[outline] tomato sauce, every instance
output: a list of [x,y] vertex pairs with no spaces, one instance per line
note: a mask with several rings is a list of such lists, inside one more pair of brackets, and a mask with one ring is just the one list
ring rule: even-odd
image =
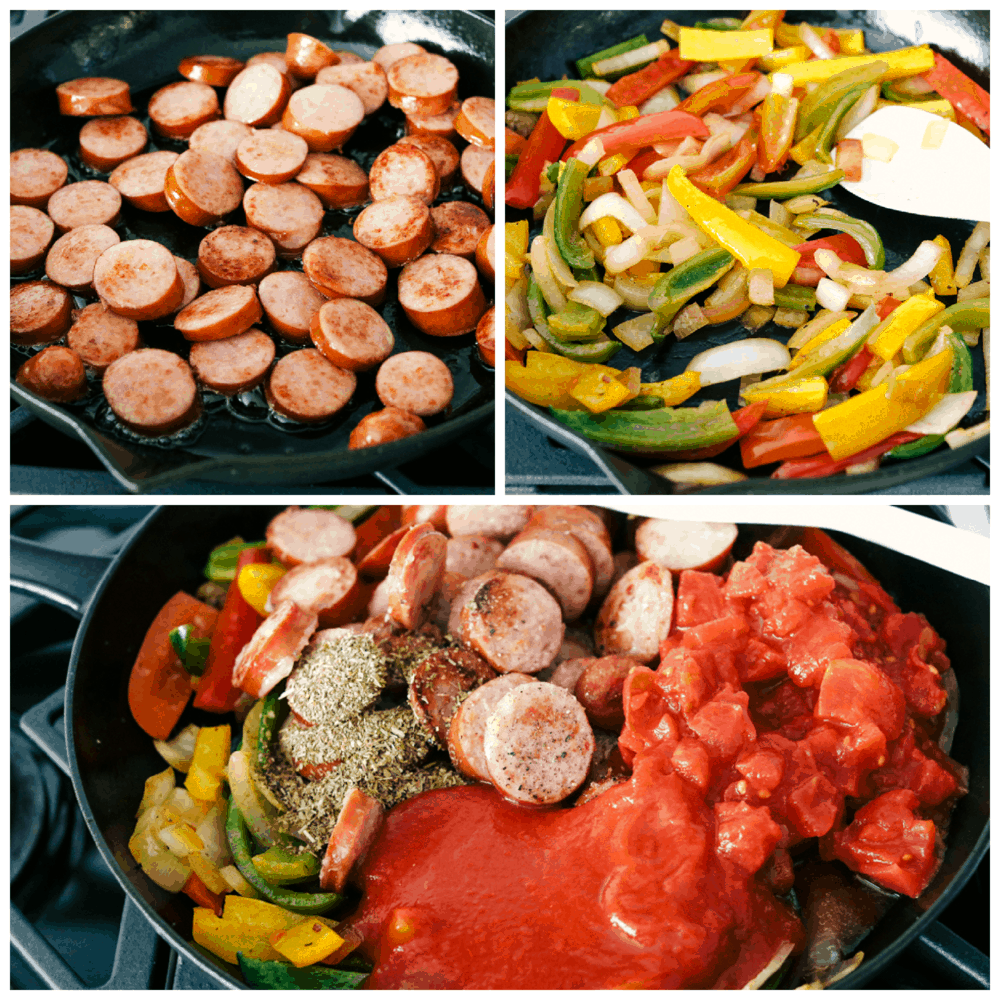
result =
[[625,723],[618,744],[632,777],[578,807],[537,810],[507,802],[491,787],[461,787],[428,792],[394,808],[361,871],[362,903],[348,923],[364,937],[363,952],[376,964],[369,988],[740,988],[760,972],[783,945],[804,946],[803,925],[782,896],[793,884],[793,856],[817,840],[823,859],[840,861],[896,893],[919,896],[940,864],[942,824],[966,786],[966,772],[939,749],[933,738],[947,700],[940,678],[950,667],[942,641],[921,615],[903,614],[870,576],[824,553],[834,572],[799,546],[783,551],[761,544],[725,578],[694,570],[680,573],[673,631],[661,646],[658,667],[633,669],[623,688]]

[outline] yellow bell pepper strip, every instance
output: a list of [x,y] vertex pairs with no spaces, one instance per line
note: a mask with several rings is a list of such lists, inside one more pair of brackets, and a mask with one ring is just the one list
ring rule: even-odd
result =
[[789,371],[796,369],[807,361],[811,353],[817,350],[821,345],[838,337],[851,325],[851,320],[847,318],[839,320],[822,330],[803,345],[787,367]]
[[677,50],[672,50],[639,71],[622,77],[611,86],[605,95],[606,99],[620,109],[628,106],[641,104],[663,89],[690,72],[695,63],[680,56]]
[[773,28],[724,32],[683,27],[680,31],[679,52],[682,59],[698,62],[718,62],[726,60],[755,59],[773,51]]
[[930,410],[947,389],[954,360],[954,350],[949,344],[945,350],[914,365],[896,377],[890,398],[885,383],[816,414],[812,419],[834,461],[846,458],[873,446],[905,428]]
[[823,125],[827,117],[847,93],[860,86],[867,87],[883,77],[889,65],[880,57],[873,57],[872,62],[836,72],[805,96],[802,101],[795,129],[795,140],[799,141],[819,126]]
[[769,54],[761,57],[758,61],[758,65],[761,70],[769,73],[780,70],[785,66],[809,59],[809,48],[801,44],[784,48],[776,49]]
[[214,801],[219,795],[231,748],[231,730],[229,724],[220,726],[200,728],[196,738],[194,754],[184,785],[193,798],[203,801]]
[[990,94],[938,53],[934,53],[934,66],[928,71],[923,73],[923,78],[959,112],[988,134],[990,130],[989,112],[990,108]]
[[822,125],[818,125],[814,130],[807,135],[800,141],[793,145],[789,151],[789,157],[801,166],[811,161],[815,160],[816,146],[820,133],[822,130]]
[[939,235],[931,242],[943,248],[943,253],[929,275],[929,280],[936,294],[941,295],[955,295],[958,289],[954,277],[954,269],[952,252],[950,243],[944,235]]
[[269,938],[271,945],[297,968],[303,968],[321,961],[343,945],[344,939],[328,926],[316,920],[305,920],[287,930],[276,931]]
[[246,602],[259,614],[266,617],[268,613],[266,603],[271,591],[278,580],[284,576],[287,570],[279,564],[265,563],[252,563],[242,567],[236,581],[240,593]]
[[[954,352],[954,361],[948,388],[948,394],[971,392],[973,388],[972,359],[968,347],[959,335],[949,334],[947,338]],[[909,459],[928,453],[944,443],[944,434],[927,434],[918,440],[895,448],[889,454],[890,458]]]
[[928,45],[920,45],[883,53],[810,60],[785,66],[781,71],[792,76],[794,86],[799,87],[809,83],[820,83],[841,72],[881,61],[887,63],[888,68],[881,74],[881,78],[889,80],[926,73],[934,66],[934,54]]
[[935,338],[940,327],[946,324],[953,329],[981,329],[990,325],[990,309],[988,296],[955,303],[927,320],[905,339],[902,350],[903,360],[908,364],[913,364],[923,356]]
[[[744,32],[765,29],[772,29],[772,52],[765,53],[756,58],[726,60],[721,63],[722,67],[734,75],[745,72],[753,68],[755,63],[765,69],[773,69],[777,66],[763,67],[763,61],[769,59],[773,53],[773,39],[774,33],[783,20],[785,12],[781,10],[752,10],[740,24],[738,30]],[[789,62],[799,61],[808,58],[809,50],[804,47],[806,52],[798,54],[787,60]]]
[[656,457],[678,451],[686,451],[725,443],[739,437],[739,429],[723,400],[719,400],[691,408],[665,408],[647,411],[612,410],[599,414],[552,409],[553,416],[567,427],[590,439],[621,452]]
[[631,398],[628,387],[617,378],[595,368],[581,377],[569,391],[570,395],[593,413],[598,413],[615,408]]
[[826,379],[820,375],[811,377],[764,389],[759,388],[760,383],[750,384],[744,387],[742,395],[747,404],[766,402],[767,408],[764,414],[765,418],[782,417],[802,413],[814,413],[820,411],[826,403],[828,392],[828,385]]
[[774,276],[775,289],[785,287],[801,255],[761,232],[721,203],[696,188],[686,176],[682,168],[674,165],[667,178],[668,189],[701,229],[723,247],[728,250],[749,269],[760,267],[770,269]]
[[602,246],[607,247],[622,244],[623,236],[620,226],[612,216],[605,216],[592,223],[592,231]]
[[583,104],[578,101],[552,95],[547,102],[546,110],[552,123],[562,136],[569,140],[574,140],[590,133],[596,126],[601,114],[601,107],[594,105]]
[[[505,361],[505,385],[520,397],[528,402],[544,407],[553,406],[565,409],[577,408],[577,404],[568,391],[581,375],[577,372],[557,377],[534,375],[523,366],[513,361]],[[528,358],[539,352],[528,352]]]
[[630,161],[631,153],[615,153],[599,161],[597,168],[599,176],[611,178],[621,170],[625,168]]
[[678,108],[668,110],[608,125],[573,143],[561,157],[566,160],[577,155],[592,139],[600,139],[607,157],[619,152],[633,153],[642,148],[673,139],[680,139],[689,136],[700,139],[708,138],[711,132],[699,116]]
[[[268,939],[270,932],[254,924],[216,916],[212,909],[196,907],[193,914],[192,935],[194,942],[224,961],[236,965],[238,952],[255,958],[272,961],[280,959],[280,954],[274,950]],[[290,919],[301,919],[292,914],[288,914]]]
[[945,304],[925,295],[914,295],[896,307],[873,333],[872,352],[885,361],[892,359],[902,348],[906,338],[924,322],[945,309]]
[[657,383],[641,383],[638,398],[648,397],[660,399],[665,406],[676,406],[684,402],[696,393],[701,387],[701,380],[699,372],[684,372],[674,377]]
[[[710,287],[735,265],[734,255],[727,250],[715,247],[696,254],[658,278],[649,295],[648,302],[649,308],[659,316],[661,330],[670,323],[686,302],[700,292]],[[692,187],[694,191],[720,209],[720,204]],[[658,334],[653,333],[654,341]]]
[[581,79],[597,76],[593,70],[593,63],[645,47],[649,42],[645,33],[634,37],[588,56],[576,60],[576,67]]
[[561,257],[572,268],[586,269],[594,266],[594,255],[580,234],[578,225],[583,206],[583,186],[591,167],[577,158],[569,158],[560,176],[554,206],[554,230],[555,242]]

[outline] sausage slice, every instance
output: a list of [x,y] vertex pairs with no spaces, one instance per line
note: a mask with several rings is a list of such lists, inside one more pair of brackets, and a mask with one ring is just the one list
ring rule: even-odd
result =
[[361,101],[365,115],[372,115],[385,103],[388,96],[388,85],[384,69],[377,62],[361,62],[328,66],[319,70],[316,76],[316,84],[330,84],[343,86],[353,91]]
[[86,307],[78,313],[67,335],[67,344],[88,367],[102,374],[113,362],[139,347],[140,343],[139,329],[135,320],[114,314],[101,302]]
[[189,354],[189,362],[199,381],[214,391],[227,396],[250,390],[263,381],[275,357],[274,341],[259,329],[251,328],[245,332],[225,339],[194,343]]
[[301,79],[312,80],[322,68],[337,64],[340,57],[331,49],[313,36],[297,32],[288,33],[285,60],[290,72]]
[[258,230],[240,226],[225,226],[213,231],[204,238],[199,245],[197,269],[208,288],[214,289],[230,285],[256,285],[275,268],[276,254],[274,245],[268,236]]
[[376,51],[371,60],[379,65],[386,71],[396,62],[404,58],[414,55],[426,53],[426,49],[416,43],[409,42],[386,44]]
[[427,428],[420,417],[394,407],[385,408],[366,415],[350,433],[349,450],[371,447],[417,434]]
[[375,579],[384,578],[388,573],[393,555],[400,542],[410,529],[402,526],[384,537],[357,562],[357,570],[366,577]]
[[378,256],[356,242],[338,237],[322,237],[311,242],[303,251],[303,266],[306,276],[319,291],[330,298],[356,298],[374,307],[382,303],[385,296],[388,274],[385,264]]
[[84,398],[88,392],[85,367],[79,357],[70,348],[62,346],[51,346],[43,349],[24,362],[17,371],[16,382],[38,395],[53,402],[68,403]]
[[221,117],[216,92],[206,83],[186,81],[169,84],[155,92],[149,100],[148,113],[154,129],[159,135],[176,139],[187,139],[200,125]]
[[134,207],[147,212],[165,212],[171,210],[165,194],[166,176],[168,171],[180,155],[168,149],[142,154],[125,161],[113,170],[109,178],[109,183],[118,190],[122,197]]
[[201,290],[201,278],[196,266],[185,259],[175,256],[175,264],[184,286],[184,292],[183,297],[178,307],[178,311],[191,303],[199,294]]
[[545,682],[517,686],[502,698],[486,723],[484,751],[490,778],[499,791],[515,801],[537,805],[551,805],[563,800],[579,788],[587,776],[595,746],[594,735],[583,708],[573,695],[562,688]]
[[495,324],[495,308],[491,306],[477,324],[476,333],[477,346],[480,358],[485,365],[491,368],[495,368],[495,339],[496,335]]
[[485,183],[490,167],[495,165],[495,152],[473,145],[468,145],[462,152],[460,162],[463,180],[467,187],[475,193],[485,198]]
[[48,281],[31,281],[15,285],[10,291],[10,336],[13,343],[24,345],[46,344],[59,339],[65,334],[71,323],[72,299],[65,289]]
[[235,165],[235,157],[236,149],[243,140],[254,133],[250,126],[241,122],[225,120],[214,120],[206,123],[198,127],[189,138],[189,149],[213,153],[222,157]]
[[491,224],[488,216],[476,206],[464,201],[451,201],[435,206],[431,210],[435,234],[431,249],[435,253],[452,254],[473,262],[480,238],[484,232],[490,228]]
[[426,607],[439,586],[444,572],[446,553],[446,539],[429,524],[425,523],[412,527],[400,542],[394,553],[387,578],[389,582],[389,615],[405,628],[417,628],[426,616]]
[[459,574],[468,578],[476,577],[491,570],[496,566],[497,560],[503,551],[503,545],[495,539],[486,536],[469,535],[447,539],[446,571]]
[[420,149],[428,155],[434,164],[439,176],[441,190],[446,190],[452,187],[457,177],[460,163],[459,153],[453,144],[447,139],[431,134],[419,133],[405,136],[397,142],[401,145],[412,145]]
[[324,212],[320,199],[310,190],[294,182],[276,185],[256,183],[250,186],[243,197],[243,204],[248,224],[268,234],[282,257],[297,257],[310,242],[314,241],[320,230]]
[[461,136],[475,145],[492,150],[495,146],[495,101],[491,98],[475,96],[463,101],[455,123],[456,129]]
[[595,644],[602,657],[613,654],[632,657],[645,665],[657,659],[660,643],[669,636],[673,606],[673,588],[670,570],[647,561],[626,572],[611,588],[601,608],[595,624]]
[[387,79],[389,90],[389,103],[407,114],[437,115],[447,110],[456,97],[458,82],[458,69],[445,57],[425,52],[395,61],[387,70]]
[[278,682],[290,674],[296,660],[317,628],[317,616],[304,611],[291,601],[285,601],[263,622],[236,658],[233,670],[233,684],[256,698],[264,697]]
[[61,234],[79,226],[92,225],[116,226],[120,218],[121,196],[115,187],[104,181],[88,180],[65,185],[57,190],[48,200],[47,212]]
[[294,567],[275,584],[268,599],[270,605],[275,607],[289,599],[304,611],[317,614],[320,628],[332,628],[348,623],[353,612],[353,601],[358,589],[357,571],[348,558],[338,556]]
[[363,209],[355,220],[353,228],[355,239],[360,243],[380,256],[388,267],[399,267],[417,258],[431,246],[435,235],[435,227],[432,221],[432,212],[423,201],[406,195],[396,195],[377,201]]
[[560,603],[565,621],[572,622],[580,617],[590,600],[593,587],[593,571],[591,559],[582,544],[572,535],[543,528],[530,528],[515,536],[497,560],[497,567],[533,578],[547,587]]
[[227,89],[223,107],[225,119],[242,122],[255,128],[273,124],[280,119],[292,90],[288,73],[280,71],[267,62],[250,59],[245,69],[236,76]]
[[455,714],[466,695],[497,675],[474,651],[456,648],[449,648],[430,654],[416,668],[409,686],[408,701],[415,714],[443,749],[448,747],[448,735]]
[[154,319],[171,314],[182,300],[185,290],[172,254],[160,244],[150,240],[138,239],[115,244],[102,253],[95,263],[93,282],[95,290],[101,299],[116,313],[137,320]]
[[382,827],[385,811],[381,803],[353,786],[347,792],[322,860],[319,880],[320,888],[326,891],[342,892],[353,869],[362,863]]
[[595,513],[582,506],[562,505],[538,506],[529,522],[528,528],[544,528],[571,534],[583,545],[591,559],[594,571],[594,594],[602,598],[611,585],[614,569],[610,535],[604,521]]
[[312,152],[328,152],[342,147],[350,138],[364,117],[364,108],[360,99],[353,91],[339,85],[323,84],[313,84],[294,93],[289,100],[281,120],[283,128],[302,137]]
[[208,152],[189,149],[168,167],[164,182],[164,193],[169,206],[180,219],[192,226],[206,226],[217,222],[238,208],[243,197],[243,183],[234,166],[221,156]]
[[479,653],[500,673],[516,672],[534,674],[551,664],[559,650],[563,639],[564,627],[558,602],[539,583],[525,576],[494,571],[481,578],[470,596],[462,602],[460,613],[462,641]]
[[148,143],[148,134],[144,125],[136,118],[129,116],[92,119],[83,125],[79,137],[79,151],[81,160],[87,165],[100,172],[109,172],[125,161],[142,153]]
[[60,114],[74,116],[118,115],[127,114],[134,110],[131,100],[129,83],[114,78],[94,77],[76,79],[59,84],[56,88]]
[[51,195],[65,184],[68,174],[68,167],[63,158],[48,150],[28,148],[13,151],[10,155],[10,203],[16,205],[26,205],[40,209],[44,209]]
[[210,291],[196,299],[189,305],[179,312],[174,321],[175,328],[189,341],[204,341],[219,340],[235,336],[247,330],[261,319],[262,311],[253,286],[230,285]]
[[495,246],[494,227],[492,224],[487,231],[482,234],[476,248],[475,261],[478,270],[488,286],[492,286],[495,281]]
[[623,703],[623,688],[628,675],[634,668],[643,666],[636,659],[622,656],[607,656],[600,658],[593,658],[587,661],[574,687],[575,696],[584,708],[592,725],[614,732],[620,732],[625,722]]
[[446,508],[445,514],[448,533],[453,537],[466,536],[483,536],[503,540],[509,539],[525,528],[534,509],[531,505],[500,504],[498,505],[451,505]]
[[347,157],[328,153],[309,153],[302,168],[296,177],[296,181],[314,192],[326,208],[348,208],[364,203],[368,198],[368,174],[356,163]]
[[307,344],[310,338],[310,326],[312,318],[328,299],[316,290],[304,274],[294,271],[283,271],[269,274],[260,281],[258,293],[263,310],[272,328],[282,336],[296,344]]
[[253,180],[269,184],[280,184],[290,180],[298,174],[304,164],[309,151],[305,140],[289,131],[268,129],[256,131],[242,140],[236,150],[234,164],[241,174]]
[[441,412],[449,406],[454,394],[454,386],[450,371],[445,363],[435,356],[426,352],[410,351],[392,356],[381,365],[377,374],[375,385],[377,394],[384,405],[397,407],[422,417],[433,415]]
[[709,571],[718,567],[727,557],[738,534],[737,526],[731,523],[689,522],[651,518],[646,520],[636,529],[635,544],[636,552],[640,560],[649,560],[676,572],[687,569]]
[[186,79],[219,88],[226,87],[230,84],[244,67],[244,63],[232,57],[212,55],[199,55],[183,58],[178,66],[178,73]]
[[268,525],[265,536],[269,550],[280,563],[289,568],[349,554],[355,546],[356,536],[352,523],[331,511],[290,506],[273,518]]
[[306,349],[294,352],[279,359],[272,371],[265,394],[269,404],[274,411],[299,422],[314,423],[328,419],[340,410],[350,401],[356,387],[356,375],[331,364],[318,350]]
[[175,353],[158,349],[141,349],[126,354],[108,367],[103,378],[103,390],[109,406],[122,423],[137,433],[152,437],[170,434],[190,424],[199,416],[200,408],[195,381],[189,365]]
[[405,120],[406,135],[428,134],[452,141],[457,137],[455,122],[462,106],[455,100],[446,111],[433,115],[407,114]]
[[312,341],[318,350],[335,365],[350,371],[367,371],[384,361],[390,354],[394,345],[394,337],[388,325],[372,307],[358,300],[344,298],[326,302],[312,318],[310,328]]
[[369,175],[369,186],[372,199],[378,201],[394,195],[406,195],[419,199],[429,206],[440,194],[440,178],[433,161],[424,151],[413,145],[397,144],[381,152],[372,165]]
[[458,336],[473,331],[487,306],[475,267],[468,260],[449,254],[438,254],[423,257],[405,266],[400,273],[398,284],[398,296],[399,302],[410,321],[424,333],[434,336]]
[[10,210],[10,264],[11,274],[18,275],[27,273],[37,268],[46,257],[46,252],[54,237],[55,227],[51,219],[43,212],[36,208],[26,205],[13,204]]

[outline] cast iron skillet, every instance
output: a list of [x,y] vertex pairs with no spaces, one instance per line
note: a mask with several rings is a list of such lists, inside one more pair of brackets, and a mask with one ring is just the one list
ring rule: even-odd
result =
[[[707,17],[706,11],[644,11],[603,9],[590,11],[531,11],[512,18],[506,27],[506,92],[517,82],[535,77],[545,80],[577,77],[576,59],[643,32],[651,41],[662,36],[659,29],[664,17],[687,26]],[[989,90],[989,13],[982,11],[841,11],[837,12],[787,11],[786,20],[841,27],[864,27],[867,49],[881,51],[928,42]],[[988,438],[953,450],[946,447],[916,460],[887,463],[876,472],[859,475],[837,475],[818,480],[770,480],[771,466],[744,471],[737,447],[712,460],[750,474],[748,481],[704,489],[706,493],[773,494],[858,493],[887,488],[941,472],[989,450]],[[941,233],[949,239],[956,259],[973,226],[969,223],[912,215],[878,208],[847,193],[839,185],[823,194],[837,209],[872,222],[884,240],[888,271],[909,258],[920,242]],[[623,492],[676,492],[669,482],[631,466],[620,457],[562,425],[544,408],[526,402],[507,390],[506,401],[549,436],[590,457],[601,469],[609,466],[613,482]],[[707,348],[751,336],[735,321],[705,328],[679,342],[674,337],[637,355],[624,345],[609,363],[618,369],[641,366],[643,382],[659,381],[681,373],[693,356]],[[985,376],[981,349],[972,349],[977,403],[962,425],[969,426],[985,418]],[[701,390],[692,403],[708,398],[725,398],[732,410],[738,405],[738,380]],[[771,323],[754,335],[786,342],[792,332]],[[622,310],[609,319],[608,329],[633,313]],[[744,16],[746,11],[711,11],[712,16]],[[507,219],[530,218],[530,213],[508,211]],[[638,457],[636,463],[653,464]]]
[[[107,177],[90,171],[76,157],[77,136],[84,119],[62,117],[57,112],[54,89],[58,83],[78,76],[107,75],[129,80],[137,113],[148,125],[144,109],[155,88],[181,79],[176,70],[182,56],[207,52],[246,58],[259,51],[284,50],[288,31],[303,31],[368,58],[384,43],[410,40],[449,57],[460,71],[460,97],[494,93],[494,23],[475,12],[434,10],[409,12],[355,11],[344,12],[240,11],[66,12],[50,18],[12,43],[12,149],[31,146],[51,147],[70,162],[70,180]],[[125,488],[141,493],[189,477],[232,483],[288,483],[350,478],[409,461],[465,433],[491,416],[494,403],[494,372],[480,362],[473,334],[451,339],[425,336],[409,323],[395,299],[395,278],[391,275],[388,300],[380,310],[396,335],[395,352],[420,349],[437,355],[450,367],[456,387],[450,413],[428,420],[428,429],[419,435],[369,449],[347,450],[348,435],[364,414],[381,407],[374,390],[374,372],[362,374],[353,400],[329,422],[311,428],[270,415],[260,388],[231,403],[208,393],[205,419],[175,439],[151,442],[122,429],[110,413],[97,384],[85,400],[71,406],[48,403],[11,381],[12,397],[46,422],[85,442]],[[207,231],[186,225],[172,213],[143,213],[124,204],[118,232],[125,239],[141,237],[162,242],[177,255],[195,261],[199,243]],[[402,135],[403,115],[388,105],[362,125],[344,150],[367,170],[378,153]],[[145,344],[187,354],[188,346],[167,320],[140,324]],[[349,236],[357,210],[327,212],[321,235]],[[482,202],[460,185],[444,197]],[[152,139],[150,148],[186,149],[186,143]],[[25,349],[11,349],[12,374],[25,358]],[[225,222],[245,225],[241,207]],[[278,266],[301,270],[301,259]]]
[[[192,592],[204,579],[202,572],[208,552],[221,541],[238,534],[247,539],[260,538],[267,523],[280,507],[159,507],[146,518],[99,578],[100,560],[67,559],[33,543],[12,538],[12,586],[50,601],[83,605],[82,620],[73,649],[66,685],[67,748],[75,790],[90,830],[102,854],[129,897],[167,941],[225,986],[239,985],[239,973],[190,943],[192,905],[185,896],[164,892],[143,875],[127,848],[146,777],[164,769],[149,737],[132,720],[127,701],[128,674],[147,627],[165,601],[180,588]],[[864,942],[865,962],[838,986],[859,987],[929,927],[938,912],[961,889],[988,848],[989,782],[989,588],[883,547],[845,535],[835,534],[872,572],[904,610],[922,610],[946,640],[962,694],[961,718],[950,755],[970,769],[970,790],[955,809],[943,867],[919,901],[900,899]],[[219,717],[190,710],[183,720],[215,725]]]

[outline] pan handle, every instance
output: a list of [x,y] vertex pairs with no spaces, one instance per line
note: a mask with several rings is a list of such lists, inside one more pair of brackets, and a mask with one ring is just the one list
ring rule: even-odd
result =
[[10,588],[28,593],[45,602],[61,608],[77,618],[81,618],[85,607],[112,560],[108,557],[59,552],[32,541],[12,536],[10,540]]

